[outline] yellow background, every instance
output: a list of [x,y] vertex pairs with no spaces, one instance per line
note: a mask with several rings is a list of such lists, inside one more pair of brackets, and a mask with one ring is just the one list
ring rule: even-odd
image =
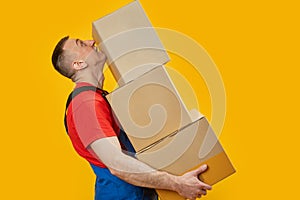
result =
[[[220,138],[222,144],[237,170],[236,174],[215,185],[213,190],[203,199],[216,200],[276,199],[296,199],[298,195],[299,165],[299,78],[299,6],[297,1],[244,1],[230,0],[224,1],[206,0],[164,1],[140,0],[153,26],[167,28],[179,31],[193,38],[206,49],[218,67],[225,86],[227,98],[227,111],[224,128]],[[46,1],[28,0],[26,1],[5,1],[1,3],[1,58],[0,62],[1,82],[1,172],[0,199],[56,199],[89,200],[93,199],[94,177],[87,163],[77,156],[71,146],[63,127],[63,115],[66,97],[74,85],[53,70],[50,60],[52,51],[57,41],[65,35],[87,39],[91,39],[91,22],[126,4],[129,0],[84,0],[58,0]],[[210,118],[209,93],[205,90],[205,86],[198,86],[194,83],[194,87],[204,91],[200,97],[201,111]],[[109,83],[105,88],[112,89]],[[176,61],[172,61],[177,67]]]

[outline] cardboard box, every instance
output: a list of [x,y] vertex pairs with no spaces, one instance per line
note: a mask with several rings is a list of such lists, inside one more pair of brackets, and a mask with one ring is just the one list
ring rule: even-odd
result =
[[107,62],[117,82],[121,86],[136,78],[155,67],[164,64],[169,61],[169,57],[138,0],[127,5],[104,17],[97,20],[92,23],[92,35],[94,39],[107,56]]
[[[175,175],[181,175],[198,167],[204,164],[208,164],[208,170],[202,174],[201,174],[199,178],[206,183],[212,185],[236,172],[221,145],[205,117],[203,117],[175,132],[168,137],[144,151],[137,154],[137,158],[140,160],[156,169],[163,170]],[[157,190],[161,200],[181,200],[185,199],[176,193],[176,192],[164,190]]]
[[171,133],[192,122],[190,115],[168,74],[164,66],[158,66],[145,74],[123,86],[115,90],[107,96],[107,98],[111,106],[113,111],[125,132],[126,132],[130,140],[136,151],[139,151],[148,146],[162,139]]

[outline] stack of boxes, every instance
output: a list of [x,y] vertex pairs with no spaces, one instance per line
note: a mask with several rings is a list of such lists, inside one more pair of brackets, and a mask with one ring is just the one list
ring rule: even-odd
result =
[[[168,62],[169,58],[155,31],[138,1],[135,1],[98,20],[93,22],[93,37],[107,56],[107,63],[114,77],[118,83],[119,87],[107,96],[113,111],[137,152],[136,157],[156,169],[163,170],[175,175],[181,175],[200,166],[204,163],[208,165],[209,169],[198,177],[203,181],[212,185],[235,172],[233,167],[205,117],[198,112],[188,111],[166,70],[164,64]],[[183,198],[173,191],[157,190],[161,200],[178,200]]]

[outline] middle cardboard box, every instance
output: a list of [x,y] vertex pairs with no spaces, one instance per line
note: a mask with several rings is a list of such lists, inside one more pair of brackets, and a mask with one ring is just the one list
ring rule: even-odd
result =
[[183,102],[167,72],[164,66],[160,65],[123,86],[118,88],[108,95],[107,98],[117,119],[124,130],[127,134],[136,152],[140,151],[148,146],[161,140],[177,130],[191,123],[192,121],[190,114]]

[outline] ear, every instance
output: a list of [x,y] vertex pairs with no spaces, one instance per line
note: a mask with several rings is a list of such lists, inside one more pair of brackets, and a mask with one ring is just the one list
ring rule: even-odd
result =
[[88,66],[86,62],[82,60],[80,60],[72,62],[72,66],[73,66],[75,70],[80,70],[86,68]]

